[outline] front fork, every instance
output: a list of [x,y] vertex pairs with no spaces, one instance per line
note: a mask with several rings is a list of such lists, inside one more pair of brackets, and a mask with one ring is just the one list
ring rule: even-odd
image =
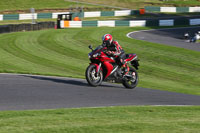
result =
[[96,67],[96,71],[95,76],[98,76],[99,74],[102,63],[100,62],[99,64],[93,63],[89,63],[95,65]]
[[100,63],[102,62],[100,62],[96,71],[96,72],[98,75],[102,64]]

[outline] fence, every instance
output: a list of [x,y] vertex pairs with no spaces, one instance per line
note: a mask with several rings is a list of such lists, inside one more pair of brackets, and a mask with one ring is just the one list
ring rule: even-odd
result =
[[29,31],[38,30],[47,29],[54,28],[55,24],[55,22],[40,22],[36,24],[18,24],[2,25],[0,27],[0,33],[7,33],[12,32],[25,31]]

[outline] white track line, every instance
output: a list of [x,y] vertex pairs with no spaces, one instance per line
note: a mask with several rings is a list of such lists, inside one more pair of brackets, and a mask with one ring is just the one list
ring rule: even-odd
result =
[[200,26],[196,26],[194,27],[181,27],[173,28],[169,28],[155,29],[145,30],[135,31],[131,32],[126,35],[128,38],[133,38],[129,36],[131,35],[129,34],[132,34],[140,32],[150,31],[163,30],[176,29],[185,29],[189,28],[187,29],[198,27],[200,27]]

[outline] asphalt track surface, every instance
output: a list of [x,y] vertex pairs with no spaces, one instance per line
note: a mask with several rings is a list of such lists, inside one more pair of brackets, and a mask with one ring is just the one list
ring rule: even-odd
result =
[[188,49],[196,51],[200,51],[200,43],[190,43],[183,39],[183,36],[185,32],[189,33],[192,38],[196,32],[200,31],[200,27],[185,27],[183,28],[174,28],[164,29],[150,30],[138,31],[130,33],[126,36],[140,40],[144,40],[149,42],[153,42],[167,45],[179,47],[186,49]]
[[[114,106],[139,105],[200,105],[200,96],[190,95],[171,92],[165,91],[156,90],[145,88],[136,87],[135,89],[126,89],[121,85],[117,84],[105,83],[98,87],[90,87],[87,83],[85,79],[64,78],[60,77],[36,76],[32,75],[14,74],[0,74],[0,110],[26,110],[45,109],[68,108],[91,107]],[[183,28],[174,30],[172,29],[158,30],[146,31],[130,33],[128,37],[134,37],[138,39],[161,43],[166,43],[167,45],[171,45],[199,51],[197,44],[191,44],[186,43],[181,39],[180,33],[183,32],[188,29]],[[198,30],[197,27],[192,30],[194,31]],[[155,39],[155,37],[161,38],[163,39]],[[186,44],[191,46],[185,47]],[[180,34],[175,34],[175,32],[179,33]],[[180,44],[178,43],[180,40]]]

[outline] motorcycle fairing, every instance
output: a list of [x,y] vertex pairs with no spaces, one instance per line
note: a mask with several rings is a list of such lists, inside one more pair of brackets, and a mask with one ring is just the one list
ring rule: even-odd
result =
[[113,65],[110,63],[115,63],[115,60],[113,58],[106,56],[101,56],[103,57],[99,60],[103,63],[104,67],[106,67],[107,72],[104,77],[105,80],[111,73],[113,69]]
[[126,57],[125,61],[128,62],[128,61],[132,61],[138,56],[135,54],[127,54]]
[[108,62],[103,62],[103,65],[106,67],[107,71],[107,72],[104,78],[105,79],[110,75],[113,69],[113,65]]

